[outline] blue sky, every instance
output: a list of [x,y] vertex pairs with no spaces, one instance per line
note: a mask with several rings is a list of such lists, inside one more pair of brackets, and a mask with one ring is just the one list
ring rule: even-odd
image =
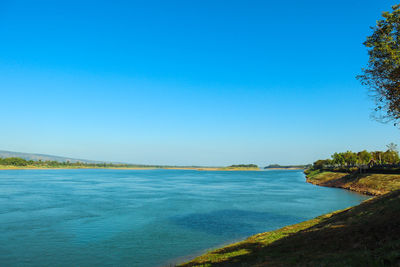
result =
[[385,149],[385,145],[391,142],[399,143],[400,130],[389,124],[381,124],[369,118],[374,105],[366,90],[355,78],[366,64],[368,57],[362,43],[383,11],[387,11],[397,1],[343,1],[155,1],[6,1],[0,1],[0,150],[54,154],[88,159],[150,164],[205,165],[224,165],[242,163],[254,163],[262,165],[273,163],[289,164],[308,163],[327,156],[336,151]]

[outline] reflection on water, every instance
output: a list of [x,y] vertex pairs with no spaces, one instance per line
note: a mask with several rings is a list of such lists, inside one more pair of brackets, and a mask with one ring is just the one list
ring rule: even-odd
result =
[[301,171],[220,172],[179,170],[10,170],[0,172],[0,266],[157,266],[171,262],[175,258],[200,253],[207,249],[257,233],[267,231],[315,217],[321,214],[357,204],[367,197],[339,189],[319,187],[307,184]]

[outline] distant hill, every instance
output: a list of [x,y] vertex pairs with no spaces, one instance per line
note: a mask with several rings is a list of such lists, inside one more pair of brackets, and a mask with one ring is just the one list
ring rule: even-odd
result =
[[15,157],[22,158],[26,160],[30,160],[39,161],[39,160],[46,161],[51,161],[66,162],[68,161],[72,163],[78,162],[87,163],[103,163],[99,161],[97,161],[80,159],[58,156],[44,154],[24,153],[20,152],[16,152],[0,150],[0,158],[6,158]]

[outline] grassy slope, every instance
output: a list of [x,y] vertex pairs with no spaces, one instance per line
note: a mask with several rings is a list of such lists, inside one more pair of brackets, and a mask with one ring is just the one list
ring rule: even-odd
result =
[[381,195],[400,188],[400,175],[396,174],[353,174],[333,172],[326,172],[312,171],[307,174],[307,181],[313,184],[322,186],[335,187],[343,188],[362,193],[372,195]]
[[323,172],[315,171],[307,173],[307,181],[319,185],[344,188],[373,195],[382,195],[349,209],[324,215],[308,221],[285,227],[275,231],[258,234],[238,243],[210,252],[182,265],[183,266],[263,266],[267,265],[280,266],[298,265],[303,266],[344,266],[367,266],[400,265],[400,175],[386,174],[352,174],[332,172]]
[[321,216],[311,220],[282,228],[278,230],[253,236],[244,241],[210,252],[180,266],[316,266],[365,266],[400,265],[400,190],[392,192],[369,200],[357,206],[341,211]]

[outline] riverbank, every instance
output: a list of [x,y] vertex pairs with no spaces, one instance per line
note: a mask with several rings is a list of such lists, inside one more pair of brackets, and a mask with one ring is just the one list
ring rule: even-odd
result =
[[316,218],[294,225],[290,225],[274,231],[254,235],[245,240],[207,253],[179,266],[289,266],[293,265],[300,266],[369,266],[396,265],[400,264],[400,242],[398,238],[400,231],[400,175],[376,174],[356,174],[321,172],[307,172],[307,182],[323,186],[337,187],[376,196],[354,207],[320,216]]
[[216,170],[221,171],[260,171],[260,168],[252,167],[221,167],[223,168],[219,168]]
[[313,171],[306,171],[306,178],[307,182],[317,185],[321,186],[341,188],[357,192],[364,194],[376,196],[385,194],[394,190],[400,189],[400,174],[383,174],[367,173],[361,174],[357,173],[349,174],[350,173],[319,171],[318,169]]
[[400,263],[400,242],[397,238],[400,234],[400,189],[393,192],[365,201],[358,206],[324,215],[298,224],[287,226],[277,230],[255,235],[245,240],[208,253],[180,266],[380,266],[384,265],[393,266]]
[[108,167],[80,166],[50,167],[40,166],[42,167],[36,166],[0,166],[0,170],[51,170],[57,170],[78,169],[116,169],[137,170],[148,170],[155,169],[157,168],[147,167],[149,168],[143,167]]
[[281,167],[282,168],[276,167],[272,167],[274,168],[263,168],[266,170],[304,170],[304,168],[296,167],[287,167],[289,168]]
[[41,170],[66,169],[110,169],[133,170],[152,170],[156,169],[175,170],[187,170],[208,171],[260,171],[260,168],[251,168],[229,167],[109,167],[87,166],[67,166],[57,167],[35,166],[0,166],[0,170],[34,170],[36,169]]

